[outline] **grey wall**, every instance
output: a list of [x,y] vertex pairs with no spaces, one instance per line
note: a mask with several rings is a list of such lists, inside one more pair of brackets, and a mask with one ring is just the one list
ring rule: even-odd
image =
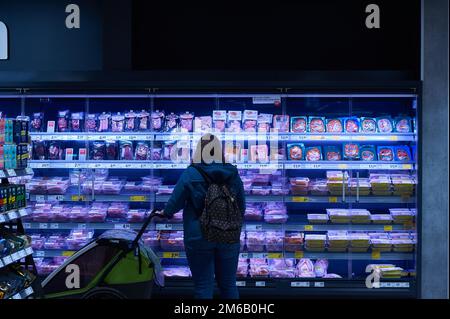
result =
[[448,181],[448,152],[449,122],[448,72],[449,68],[448,61],[448,0],[423,0],[423,55],[422,78],[423,82],[422,151],[422,174],[423,178],[422,189],[422,259],[421,298],[448,298],[448,228],[449,224],[448,215]]

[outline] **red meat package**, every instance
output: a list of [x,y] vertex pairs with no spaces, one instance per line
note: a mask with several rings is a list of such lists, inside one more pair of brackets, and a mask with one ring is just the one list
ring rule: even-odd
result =
[[288,132],[289,130],[289,116],[287,115],[274,115],[273,120],[273,131],[276,132]]
[[332,133],[342,133],[343,131],[343,127],[341,119],[335,118],[331,119],[327,119],[326,130],[327,132]]
[[307,131],[307,118],[303,116],[297,116],[291,118],[291,132],[294,133],[306,133]]
[[240,111],[229,111],[227,115],[227,130],[225,131],[232,133],[237,133],[241,132],[241,126],[242,116],[242,112]]
[[213,111],[213,131],[216,132],[225,132],[227,116],[227,112],[223,110],[217,110]]
[[264,145],[251,145],[250,150],[250,156],[249,161],[252,162],[261,162],[263,163],[268,161],[269,160],[268,147],[265,143]]
[[325,133],[326,130],[325,121],[324,117],[314,117],[314,116],[308,118],[309,122],[309,132],[312,133]]
[[343,148],[344,158],[345,159],[353,159],[351,160],[359,159],[359,145],[355,143],[346,143]]
[[252,110],[245,110],[243,116],[243,130],[246,132],[256,132],[257,128],[258,111]]

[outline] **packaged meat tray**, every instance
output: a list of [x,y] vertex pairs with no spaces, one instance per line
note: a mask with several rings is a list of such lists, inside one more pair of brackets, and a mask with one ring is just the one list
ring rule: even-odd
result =
[[287,186],[281,187],[283,186],[272,186],[271,190],[271,194],[274,195],[279,196],[288,195],[289,193],[289,187]]
[[221,133],[225,132],[227,119],[227,112],[223,110],[215,110],[214,109],[212,118],[213,122],[213,131],[216,132]]
[[343,129],[342,120],[338,118],[334,118],[330,119],[327,119],[326,122],[326,131],[329,133],[342,133],[343,131]]
[[353,248],[364,248],[364,252],[365,250],[366,252],[370,245],[370,237],[367,233],[361,232],[353,232],[348,234],[348,236],[350,243],[350,247]]
[[323,159],[322,154],[322,148],[319,146],[316,146],[312,147],[307,147],[305,151],[305,157],[306,161],[320,161]]
[[179,223],[183,222],[183,210],[182,210],[178,212],[173,215],[171,220],[169,220],[173,223]]
[[330,181],[347,181],[348,179],[348,172],[346,171],[327,171],[326,174],[327,180]]
[[245,258],[244,260],[240,259],[239,259],[236,276],[239,278],[244,278],[248,276],[248,272],[249,264],[247,260]]
[[391,215],[389,214],[371,214],[371,219],[372,223],[377,224],[391,224],[393,221],[393,219]]
[[306,234],[305,237],[305,250],[312,251],[324,251],[326,245],[327,237],[326,235],[314,234]]
[[273,118],[273,116],[272,114],[260,113],[258,116],[257,125],[258,129],[258,133],[266,133],[270,132]]
[[[338,252],[342,252],[346,251],[348,246],[349,246],[349,240],[348,236],[347,231],[328,231],[327,235],[328,245],[328,250],[331,251]],[[307,240],[307,244],[308,246],[308,242]]]
[[243,117],[242,116],[243,124],[243,130],[246,132],[256,132],[257,128],[258,112],[259,111],[253,110],[244,110]]
[[314,265],[312,261],[310,259],[306,258],[301,258],[298,262],[296,266],[297,272],[297,277],[302,278],[315,278]]
[[294,116],[296,117],[291,117],[291,132],[294,133],[306,133],[307,131],[307,117],[303,116]]
[[412,252],[414,249],[415,245],[413,240],[411,239],[400,238],[398,239],[393,239],[391,240],[393,247],[393,251],[396,252]]
[[269,276],[272,278],[295,278],[296,272],[295,268],[274,269],[271,269],[269,266]]
[[107,208],[103,209],[105,210],[95,209],[90,209],[87,214],[86,221],[86,222],[99,223],[104,222],[106,218],[106,212]]
[[371,215],[369,211],[365,209],[350,209],[349,212],[351,218],[351,222],[355,224],[366,224],[370,223],[371,219]]
[[411,118],[407,117],[396,117],[394,120],[394,122],[395,132],[402,133],[410,133],[413,131],[412,128],[412,123]]
[[358,133],[360,130],[360,123],[359,118],[353,117],[343,118],[344,126],[344,131],[347,133]]
[[264,207],[264,215],[285,215],[287,214],[287,210],[285,204],[280,202],[268,202],[270,203],[266,203]]
[[361,146],[360,147],[360,152],[359,156],[362,161],[378,161],[376,149],[374,145],[363,145]]
[[266,260],[264,259],[251,258],[250,260],[249,269],[249,276],[253,278],[267,278],[269,275],[269,267]]
[[372,249],[375,249],[381,252],[390,252],[392,249],[392,241],[389,237],[387,233],[369,233]]
[[342,152],[340,147],[336,146],[325,146],[324,151],[324,160],[329,161],[341,161],[342,159]]
[[394,160],[397,161],[404,162],[408,162],[412,161],[411,153],[409,147],[407,146],[398,146],[394,147]]
[[300,232],[286,232],[284,238],[284,247],[286,251],[290,252],[301,251],[303,246],[304,240],[304,234]]
[[87,207],[77,206],[73,206],[70,212],[70,221],[73,222],[82,222],[86,221],[88,214],[88,209]]
[[59,249],[65,249],[66,247],[65,238],[63,235],[59,235],[55,234],[53,235],[52,235],[47,238],[46,239],[43,246],[44,249],[54,250]]
[[270,195],[271,191],[271,187],[257,186],[253,186],[251,190],[251,193],[254,195],[265,196]]
[[414,215],[412,211],[406,208],[404,209],[402,208],[398,208],[400,209],[389,209],[389,211],[392,217],[395,224],[412,223],[414,220]]
[[279,133],[289,132],[290,120],[288,119],[290,119],[289,115],[274,115],[273,118],[273,129],[272,127],[273,132],[281,132]]
[[244,215],[244,219],[247,221],[259,221],[263,220],[263,212],[260,206],[255,204],[247,204],[246,209]]
[[312,133],[325,133],[326,131],[325,118],[323,117],[319,117],[310,116],[308,119],[309,132]]
[[358,194],[358,189],[359,191],[359,196],[366,196],[370,195],[371,191],[371,186],[370,182],[368,178],[362,178],[356,179],[357,178],[349,180],[348,184],[349,188],[349,194],[355,196]]
[[159,186],[158,186],[156,195],[171,195],[173,193],[175,186],[163,185]]
[[129,211],[129,207],[127,203],[110,203],[112,204],[108,207],[107,212],[108,217],[113,218],[126,218],[128,209]]
[[31,241],[31,246],[33,250],[39,250],[43,248],[44,247],[45,239],[46,241],[45,237],[44,237],[39,234],[32,234],[30,235]]
[[355,143],[345,143],[343,146],[343,158],[347,160],[357,160],[361,157],[359,157],[360,153],[360,148],[359,144]]
[[300,143],[293,143],[291,144],[287,144],[287,156],[288,160],[295,160],[299,161],[304,160],[305,156],[305,148],[304,144]]
[[307,218],[309,223],[314,224],[324,224],[328,223],[329,219],[327,214],[307,214]]
[[251,252],[260,252],[264,251],[265,243],[265,232],[247,232],[246,235],[246,246],[248,251]]
[[92,240],[94,233],[93,231],[87,230],[80,230],[76,229],[78,230],[71,230],[70,234],[69,235],[66,239],[66,243],[67,249],[74,250],[79,250]]
[[379,161],[394,161],[394,147],[390,146],[378,146],[377,149],[377,156]]
[[242,129],[241,125],[242,119],[242,112],[240,111],[228,111],[227,116],[227,125],[226,132],[235,133],[240,133]]
[[314,196],[327,196],[329,192],[328,191],[328,187],[327,180],[325,179],[318,179],[314,180],[311,180],[309,184],[308,189],[309,193]]
[[189,267],[175,266],[168,266],[163,269],[162,272],[165,278],[166,277],[171,277],[186,278],[191,277],[191,273]]
[[278,214],[276,215],[264,215],[264,221],[269,224],[282,224],[286,223],[288,219],[288,215],[286,214]]
[[265,236],[266,248],[267,251],[282,251],[283,249],[283,242],[284,232],[268,231],[267,231]]
[[290,188],[292,195],[307,195],[308,193],[309,182],[310,182],[309,178],[305,177],[297,177],[293,178],[289,178]]
[[268,261],[270,276],[272,278],[295,278],[296,271],[295,266],[295,261],[296,260],[287,258],[285,259],[269,259]]
[[391,118],[389,117],[380,117],[376,119],[377,125],[377,129],[379,133],[389,133],[393,132],[393,122]]
[[166,232],[161,232],[160,235],[160,241],[161,249],[164,251],[183,251],[184,249],[183,232],[181,231],[170,231]]
[[143,191],[142,190],[142,183],[138,182],[131,182],[129,181],[125,183],[124,188],[123,186],[124,191],[135,192]]
[[142,237],[142,239],[145,245],[151,248],[158,248],[159,246],[159,232],[157,231],[149,231],[145,233],[144,233]]
[[346,223],[350,223],[351,219],[351,217],[349,211],[345,209],[327,209],[327,213],[331,222],[332,223],[336,223],[341,224]]
[[133,223],[139,223],[144,221],[145,217],[145,215],[147,211],[143,209],[131,209],[133,210],[129,210],[126,214],[126,218],[128,222]]
[[361,132],[364,133],[376,133],[377,131],[377,124],[376,119],[368,117],[362,117],[361,120]]

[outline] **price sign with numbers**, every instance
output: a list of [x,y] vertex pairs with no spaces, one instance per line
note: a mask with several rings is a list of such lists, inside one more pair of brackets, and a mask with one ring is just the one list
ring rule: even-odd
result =
[[163,252],[163,258],[180,258],[180,253],[178,252]]
[[308,282],[291,282],[291,287],[310,287],[310,283]]
[[40,223],[39,225],[39,229],[48,229],[48,224],[46,223]]
[[173,226],[172,228],[172,224],[156,224],[156,230],[172,230]]
[[114,227],[114,229],[130,229],[131,225],[130,227],[130,224],[115,224]]
[[266,286],[266,282],[264,281],[256,281],[255,284],[256,287],[264,287]]
[[54,223],[50,224],[50,229],[59,229],[59,224],[57,223]]

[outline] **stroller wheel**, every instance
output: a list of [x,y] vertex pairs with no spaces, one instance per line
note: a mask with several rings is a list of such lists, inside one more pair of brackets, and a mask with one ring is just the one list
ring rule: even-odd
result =
[[91,290],[84,295],[83,294],[82,299],[127,299],[127,297],[119,291],[115,289],[105,287],[101,287],[99,288],[95,288]]

